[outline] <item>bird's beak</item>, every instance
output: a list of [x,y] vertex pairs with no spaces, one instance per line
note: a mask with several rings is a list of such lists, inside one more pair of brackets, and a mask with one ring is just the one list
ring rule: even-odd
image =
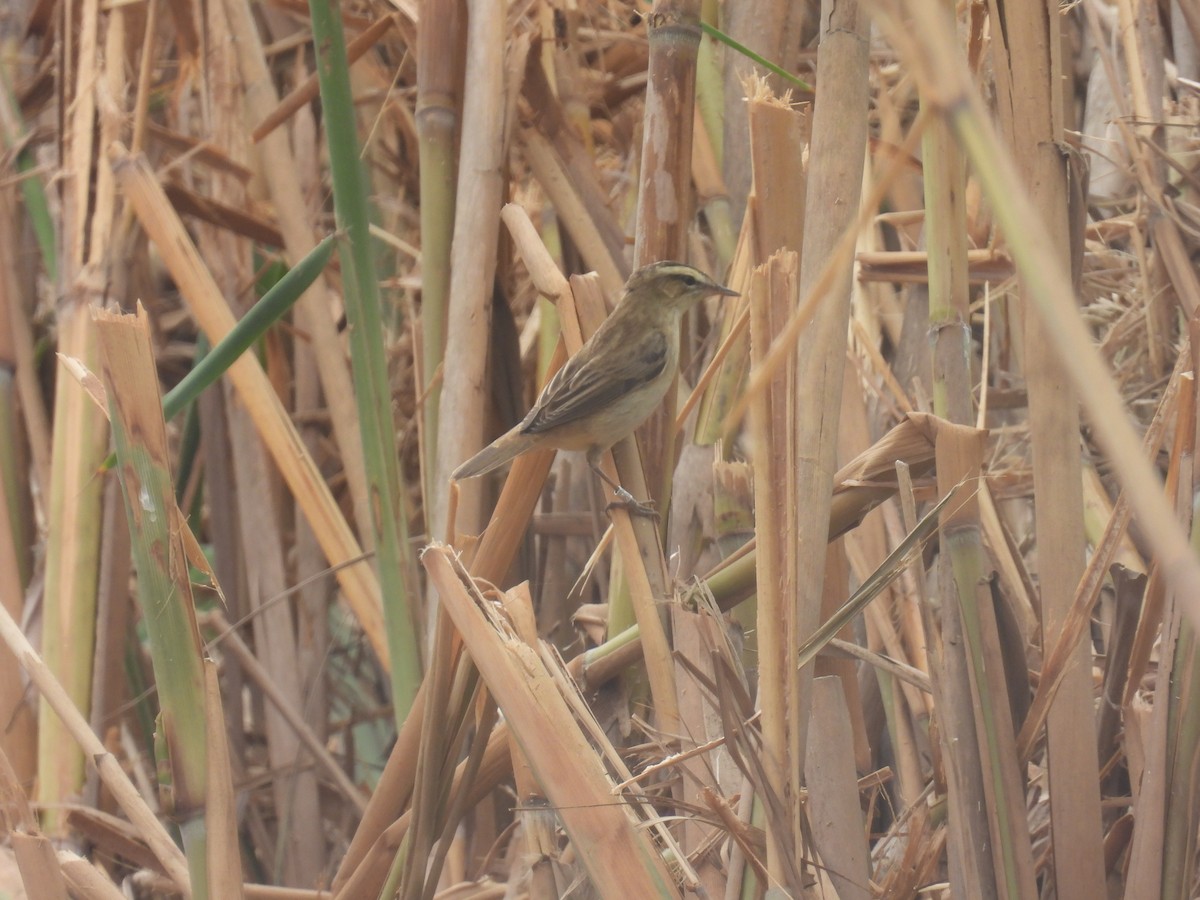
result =
[[735,297],[741,296],[739,292],[724,286],[714,286],[710,293],[716,295]]

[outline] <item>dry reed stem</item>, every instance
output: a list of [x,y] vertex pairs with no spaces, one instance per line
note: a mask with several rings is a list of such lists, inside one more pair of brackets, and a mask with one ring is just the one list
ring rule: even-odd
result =
[[[868,102],[867,15],[855,2],[822,3],[817,79],[819,84],[812,126],[804,234],[804,252],[798,280],[799,297],[807,297],[823,277],[828,259],[838,256],[859,217],[864,155],[867,144],[866,118],[846,112],[863,110]],[[795,398],[797,413],[793,422],[796,466],[792,532],[795,538],[788,565],[808,577],[798,578],[787,656],[795,659],[801,637],[815,630],[820,614],[828,518],[837,463],[837,441],[851,296],[852,270],[845,262],[830,281],[823,308],[795,344],[797,370]],[[803,772],[809,731],[812,671],[801,669],[787,708],[788,760]],[[795,856],[803,855],[799,820],[792,822]]]
[[[799,626],[793,600],[798,587],[795,555],[785,537],[794,518],[796,444],[790,424],[794,414],[796,365],[782,367],[752,408],[751,425],[755,444],[754,463],[757,604],[757,623],[760,672],[758,704],[763,713],[763,764],[766,781],[764,789],[774,794],[774,803],[766,808],[785,811],[782,821],[767,817],[768,862],[773,877],[783,879],[782,860],[793,854],[797,839],[799,785],[792,771],[788,722],[794,722],[799,707],[798,684],[793,646],[799,642],[792,632]],[[795,295],[798,260],[793,251],[780,250],[754,271],[748,296],[751,313],[751,359],[759,365]]]
[[11,838],[12,853],[19,868],[22,882],[33,896],[57,897],[67,897],[65,877],[59,866],[52,840],[43,835],[14,833]]
[[84,751],[100,777],[176,885],[185,889],[190,882],[185,858],[158,819],[153,810],[149,809],[117,759],[107,749],[87,724],[68,694],[33,648],[6,610],[0,607],[0,637],[8,646],[72,738]]
[[604,291],[611,295],[619,291],[625,280],[621,258],[615,257],[606,245],[594,219],[559,160],[550,142],[537,130],[525,128],[520,133],[521,144],[532,173],[545,191],[559,221],[565,227],[578,248],[586,266],[598,273]]
[[840,900],[867,900],[871,897],[869,856],[853,757],[844,751],[853,741],[847,705],[841,679],[835,676],[815,677],[813,688],[813,719],[822,726],[814,731],[806,760],[805,781],[809,788],[809,810],[814,843]]
[[[435,460],[430,533],[436,538],[445,534],[450,475],[457,464],[484,445],[484,414],[487,349],[500,210],[503,197],[502,170],[504,160],[506,123],[503,6],[485,0],[470,0],[468,7],[466,82],[453,239],[447,334],[437,446],[445,449]],[[459,527],[475,534],[482,530],[483,518],[479,485],[466,482],[461,485],[456,515]]]
[[57,862],[69,886],[76,895],[86,897],[90,900],[122,900],[124,893],[99,866],[67,850],[59,850],[57,854]]
[[[1026,379],[1029,395],[1029,420],[1034,482],[1041,625],[1044,645],[1060,632],[1070,611],[1074,591],[1084,570],[1081,454],[1070,450],[1079,442],[1079,401],[1038,318],[1028,308],[1029,296],[1022,296]],[[1003,23],[1002,39],[994,38],[1000,120],[1040,220],[1044,222],[1062,265],[1077,273],[1080,267],[1068,265],[1072,255],[1082,255],[1082,232],[1078,248],[1071,245],[1070,157],[1060,150],[1066,124],[1060,87],[1062,42],[1058,16],[1045,16],[1032,7],[1018,8],[997,4],[991,9],[994,20]],[[1048,769],[1056,894],[1063,900],[1085,900],[1105,891],[1098,764],[1096,760],[1090,642],[1079,640],[1061,677],[1059,693],[1047,719]]]
[[[368,501],[361,432],[355,414],[354,392],[345,355],[330,312],[334,298],[319,280],[299,299],[298,324],[312,336],[309,344],[315,357],[353,503],[360,544],[367,552],[373,548],[375,537]],[[302,179],[285,131],[253,139],[258,144],[257,169],[266,183],[275,209],[287,263],[294,266],[317,245],[303,195],[295,189]],[[232,45],[237,52],[247,118],[261,118],[277,100],[250,5],[239,0],[229,0],[224,4],[232,32],[240,36]]]
[[[99,531],[102,485],[93,475],[107,453],[108,431],[103,416],[86,401],[69,378],[59,380],[55,391],[51,481],[48,486],[46,597],[44,620],[46,661],[81,707],[86,706],[91,690],[95,608],[101,551]],[[97,84],[113,77],[115,61],[106,72],[100,68],[100,12],[98,0],[89,0],[79,6],[79,27],[74,29],[55,82],[62,112],[62,220],[57,312],[60,350],[95,369],[97,349],[87,305],[100,299],[99,273],[108,245],[113,213],[111,183],[94,183],[90,173],[96,160]],[[52,808],[80,788],[85,762],[63,732],[60,723],[44,706],[39,721],[38,798]],[[45,824],[51,833],[57,832],[58,812],[50,811]],[[107,118],[104,130],[111,135],[112,119]],[[121,32],[118,26],[114,40],[118,48]]]
[[358,787],[351,782],[341,767],[332,757],[289,699],[278,690],[276,683],[268,671],[258,660],[222,615],[218,612],[210,615],[209,619],[221,634],[220,643],[224,649],[234,654],[263,694],[279,711],[298,738],[346,799],[362,813],[367,809],[367,800]]
[[[957,386],[972,390],[980,382],[971,419],[992,428],[978,498],[983,546],[997,569],[996,612],[1011,612],[1016,626],[1001,638],[1014,716],[1023,717],[1022,698],[1037,688],[1018,741],[1031,781],[1027,819],[1013,816],[1033,841],[1033,855],[1041,877],[1049,876],[1055,847],[1050,845],[1064,812],[1046,801],[1045,743],[1040,739],[1046,711],[1066,702],[1056,693],[1070,648],[1086,642],[1095,622],[1093,671],[1103,673],[1098,782],[1081,781],[1104,800],[1102,841],[1096,841],[1111,888],[1131,896],[1156,885],[1174,891],[1168,871],[1161,881],[1179,806],[1168,798],[1187,787],[1164,762],[1178,749],[1157,715],[1168,704],[1172,680],[1189,677],[1187,660],[1162,657],[1160,637],[1178,611],[1158,554],[1134,529],[1129,551],[1129,500],[1110,505],[1111,457],[1085,443],[1095,460],[1085,473],[1092,564],[1070,587],[1074,600],[1060,632],[1039,642],[1037,614],[1048,586],[1029,573],[1041,545],[1026,519],[1035,511],[1021,340],[1008,313],[1011,291],[1000,282],[1015,273],[1011,249],[993,235],[992,211],[981,200],[978,180],[962,190],[966,219],[954,239],[969,241],[967,280],[990,279],[961,313],[967,366]],[[251,254],[273,257],[285,218],[278,202],[265,206],[235,148],[244,137],[235,127],[230,149],[228,96],[241,89],[239,78],[226,79],[218,45],[228,30],[211,18],[205,23],[208,51],[201,57],[196,11],[176,3],[94,5],[92,71],[80,71],[80,32],[46,1],[30,17],[29,35],[10,74],[24,124],[4,117],[5,136],[17,135],[0,187],[15,212],[1,254],[9,261],[1,286],[26,300],[16,314],[30,323],[19,343],[20,439],[32,445],[34,504],[43,503],[50,470],[49,425],[36,423],[44,401],[39,361],[48,334],[46,311],[60,285],[47,285],[52,259],[42,260],[29,242],[33,206],[26,188],[62,185],[49,210],[64,235],[63,250],[94,258],[76,239],[108,238],[101,223],[78,206],[112,196],[89,169],[70,169],[76,133],[100,148],[132,122],[132,146],[143,149],[171,182],[169,195],[187,221],[226,297],[249,297]],[[1188,178],[1188,87],[1154,84],[1164,56],[1184,68],[1179,46],[1186,27],[1172,23],[1172,47],[1142,33],[1147,6],[1129,2],[1120,7],[1131,52],[1109,53],[1118,7],[1101,23],[1093,3],[1066,12],[1058,21],[1074,29],[1081,20],[1098,26],[1100,60],[1091,67],[1112,69],[1116,101],[1092,116],[1119,118],[1109,135],[1092,144],[1127,168],[1122,196],[1093,194],[1078,301],[1125,405],[1119,411],[1142,426],[1150,422],[1141,452],[1168,470],[1172,498],[1189,491],[1186,428],[1175,405],[1185,360],[1179,357],[1180,311],[1190,314],[1200,293],[1190,261],[1196,185]],[[850,353],[841,408],[842,454],[868,447],[879,455],[870,472],[835,487],[829,532],[850,531],[843,554],[858,578],[868,577],[906,531],[895,503],[864,519],[865,511],[898,493],[885,441],[873,442],[905,409],[927,409],[937,389],[930,377],[921,290],[931,260],[923,246],[942,248],[933,228],[936,204],[920,201],[922,179],[933,182],[939,173],[936,161],[912,151],[931,113],[913,119],[920,69],[951,55],[947,48],[900,57],[880,42],[872,53],[872,168],[858,236],[849,235],[829,271],[849,264],[853,241],[859,240]],[[629,28],[627,0],[560,12],[546,4],[513,3],[493,39],[498,49],[516,34],[540,29],[540,49],[522,61],[520,123],[550,156],[565,194],[547,198],[521,147],[505,156],[504,193],[528,208],[563,272],[579,270],[578,239],[555,245],[556,234],[587,230],[593,235],[582,266],[627,266],[624,240],[634,202],[648,43],[638,27]],[[528,839],[496,833],[493,824],[512,820],[491,796],[515,767],[505,725],[494,729],[484,712],[463,713],[457,707],[471,668],[460,666],[440,673],[452,681],[432,707],[419,705],[405,725],[336,880],[342,897],[378,896],[406,834],[411,841],[422,830],[446,882],[465,880],[446,892],[495,894],[506,871],[509,890],[544,891],[550,897],[570,890],[574,861],[553,859],[561,845],[551,812],[519,814],[530,821]],[[669,756],[638,707],[636,724],[653,739],[615,748],[629,752],[639,785],[678,775],[676,799],[702,798],[712,792],[702,811],[677,802],[672,826],[706,890],[715,897],[742,888],[742,865],[765,886],[766,869],[755,869],[767,844],[751,825],[750,792],[714,747],[726,739],[749,768],[758,765],[757,738],[740,705],[749,701],[723,640],[737,638],[736,626],[692,610],[694,592],[685,592],[673,607],[668,644],[685,747],[700,740],[705,753]],[[857,729],[875,746],[853,738],[860,772],[879,769],[858,785],[870,826],[874,891],[886,896],[946,895],[948,847],[962,833],[962,819],[955,810],[946,817],[943,757],[936,728],[954,701],[940,692],[933,697],[918,689],[909,669],[888,670],[881,680],[859,665],[862,696],[846,702]],[[374,4],[346,17],[357,29],[389,16],[394,23],[354,68],[359,121],[370,124],[364,166],[371,173],[382,234],[420,250],[418,268],[403,251],[384,281],[399,316],[410,312],[432,322],[436,250],[433,226],[425,226],[437,203],[424,183],[429,166],[422,147],[420,188],[414,168],[423,113],[420,70],[433,61],[454,72],[464,63],[463,46],[444,45],[433,60],[421,40],[447,19],[432,2],[418,27],[413,0]],[[726,166],[718,172],[695,134],[688,202],[697,190],[706,205],[689,218],[688,257],[718,276],[724,259],[734,258],[727,284],[747,285],[751,267],[763,261],[762,242],[799,206],[781,200],[784,181],[802,171],[777,137],[745,141],[743,86],[736,78],[726,80],[736,102],[727,112],[735,136],[723,150]],[[613,528],[597,543],[561,476],[553,492],[553,514],[534,514],[550,458],[520,460],[506,484],[495,519],[469,548],[475,576],[504,584],[529,576],[544,621],[565,620],[576,597],[568,567],[601,562],[616,534]],[[139,727],[121,705],[129,692],[113,665],[128,633],[127,564],[110,511],[101,519],[105,567],[93,711],[97,732],[110,724],[126,765],[150,786]],[[171,382],[191,358],[192,324],[169,290],[145,273],[151,260],[139,239],[124,241],[133,213],[117,211],[110,245],[122,265],[94,270],[85,287],[89,297],[146,298],[155,322],[160,379]],[[292,398],[310,454],[330,480],[344,510],[351,496],[340,476],[346,450],[329,439],[329,414],[342,414],[349,404],[328,396],[321,408],[309,353],[313,330],[302,321],[269,336],[264,350],[274,388]],[[212,411],[220,397],[205,396],[203,463],[189,477],[183,506],[202,515],[196,535],[210,543],[233,602],[240,557],[254,548],[231,513],[238,505],[226,461],[215,450],[228,444]],[[711,538],[724,554],[753,506],[744,499],[706,510],[704,493],[716,450],[697,452],[676,480],[667,551],[681,545],[672,572],[715,568],[700,544]],[[867,650],[851,651],[875,666],[882,653],[938,676],[934,623],[920,620],[926,586],[922,559],[890,585],[887,595],[864,612]],[[743,351],[724,335],[746,328],[750,315],[730,306],[692,317],[684,358],[702,362],[719,343],[724,365],[710,365],[687,407],[705,394],[703,410],[715,413],[697,430],[699,440],[712,440],[711,422],[776,373],[773,362],[747,377]],[[420,473],[432,509],[435,459],[468,449],[434,445],[428,422],[435,421],[440,371],[426,347],[411,347],[417,327],[408,323],[391,333],[394,398],[407,462],[414,408],[423,419]],[[267,43],[268,77],[289,87],[310,73],[305,0],[279,0],[257,12],[252,26]],[[586,685],[591,710],[609,730],[623,725],[628,707],[614,686],[601,690],[614,673],[636,663],[642,649],[636,628],[575,656],[569,670]],[[302,222],[310,230],[328,218],[327,185],[322,180],[320,115],[308,105],[288,125],[298,171],[292,192],[304,198]],[[263,772],[259,704],[241,709],[236,654],[226,654],[222,676],[232,721],[252,726],[230,731],[232,762],[261,784],[280,780],[277,772]],[[356,761],[350,779],[365,779],[380,751],[361,736],[371,728],[378,698],[331,718],[329,699],[314,699],[315,723],[332,728],[323,739]],[[497,295],[509,306],[522,333],[522,364],[549,356],[552,341],[539,340],[538,315],[524,319],[531,295],[524,270],[501,244]],[[324,553],[301,533],[293,538],[290,500],[273,483],[255,496],[279,530],[288,580],[321,572]],[[986,91],[993,75],[984,52],[1000,35],[984,4],[965,7],[955,49]],[[256,788],[242,807],[243,839],[262,860],[270,860],[277,830],[288,827],[288,808]],[[154,868],[128,827],[100,826],[100,813],[71,815],[69,828],[95,842],[96,854],[120,855],[129,866]],[[915,488],[901,475],[900,495],[916,520],[914,491],[923,502],[932,494],[924,477],[932,468],[927,417],[906,418],[895,436],[912,440],[904,452],[917,466]],[[706,196],[729,189],[734,209],[746,190],[734,169],[758,152],[770,193],[753,201],[734,248],[731,228],[721,222],[723,198]],[[709,582],[722,608],[754,592],[754,542],[726,558]],[[333,840],[321,848],[323,865],[336,866],[340,834],[354,829],[354,806],[330,791],[311,822]],[[378,675],[373,660],[347,678],[353,647],[338,641],[316,658],[338,669],[332,698],[360,689]],[[1111,558],[1150,568],[1144,602],[1135,585],[1114,604],[1103,590]],[[434,751],[429,789],[447,799],[413,806],[414,761],[423,740]],[[61,34],[58,103],[45,105],[51,81],[29,65]],[[843,551],[826,551],[824,602],[849,591],[841,584]],[[811,15],[814,3],[754,7],[757,24]],[[772,351],[772,361],[794,352],[795,333],[820,300],[814,295]],[[333,586],[314,582],[308,622],[324,622]],[[75,120],[74,87],[88,83],[93,91],[94,112]],[[246,887],[245,896],[316,897],[302,888]],[[767,25],[767,40],[799,48],[788,25]],[[509,607],[529,645],[529,613],[523,596]],[[107,81],[118,70],[137,74],[137,97]],[[1066,56],[1065,86],[1081,87],[1081,60]],[[139,886],[166,893],[166,878],[138,873]],[[827,786],[850,798],[853,778],[846,770]],[[905,22],[900,49],[931,30]],[[455,83],[436,113],[456,116]],[[719,452],[732,457],[745,452],[732,433]],[[466,721],[481,731],[451,752]],[[730,19],[750,12],[743,2],[718,7]],[[333,271],[325,293],[336,311],[339,286]],[[745,636],[749,664],[760,634],[752,626]],[[69,155],[57,171],[53,145],[61,139]],[[592,624],[585,640],[603,641],[603,626]],[[533,275],[541,293],[562,293],[545,287],[552,279]],[[584,575],[579,591],[604,596]],[[554,635],[573,654],[568,627]],[[442,156],[453,172],[458,143]],[[1142,81],[1130,103],[1129,72]],[[408,889],[434,890],[434,884],[410,880]],[[724,486],[738,483],[718,469],[715,477]],[[529,867],[522,853],[547,855]],[[1164,447],[1165,427],[1180,434]],[[495,844],[485,862],[478,844]],[[512,567],[522,544],[533,549]],[[6,585],[6,600],[26,589]],[[448,836],[450,822],[462,823],[458,836]],[[1080,705],[1083,719],[1091,709],[1090,695]],[[430,734],[432,721],[452,734]]]
[[[610,796],[606,778],[592,760],[592,753],[557,689],[549,682],[540,662],[523,643],[505,635],[509,628],[482,597],[467,594],[468,575],[454,563],[450,549],[433,544],[423,555],[423,562],[482,675],[510,723],[551,803],[557,808],[576,850],[601,893],[610,896],[674,896],[674,883],[657,852],[634,833],[632,817],[625,807],[607,805]],[[625,860],[624,867],[612,867],[613,859]]]
[[[331,565],[362,557],[359,547],[278,398],[255,359],[242,356],[227,373],[257,430],[310,522]],[[113,160],[121,185],[148,234],[155,240],[192,311],[213,344],[219,341],[233,327],[233,318],[210,273],[168,202],[143,157],[129,157],[120,146],[112,148]],[[381,662],[386,666],[388,658],[378,584],[368,566],[356,565],[337,570],[339,583]]]
[[225,716],[223,711],[216,662],[206,659],[203,664],[204,673],[205,727],[208,737],[206,752],[208,792],[206,798],[205,821],[208,838],[208,883],[211,896],[237,900],[243,896],[241,847],[238,839],[237,806],[231,773],[228,742],[225,733]]
[[[975,165],[996,178],[985,187],[1003,222],[1010,224],[1005,233],[1015,256],[1019,246],[1022,273],[1029,279],[1045,331],[1053,337],[1060,358],[1079,392],[1100,441],[1130,494],[1134,508],[1172,584],[1176,586],[1192,623],[1200,625],[1200,566],[1172,518],[1156,478],[1139,452],[1138,442],[1124,414],[1123,401],[1091,343],[1084,326],[1070,302],[1073,293],[1067,276],[1051,252],[1052,245],[1020,186],[1009,157],[1000,150],[971,79],[953,50],[954,40],[939,10],[922,1],[911,6],[918,28],[904,33],[895,18],[877,18],[939,107],[947,112]],[[877,5],[874,11],[894,15],[896,7]],[[913,45],[914,38],[925,43]]]

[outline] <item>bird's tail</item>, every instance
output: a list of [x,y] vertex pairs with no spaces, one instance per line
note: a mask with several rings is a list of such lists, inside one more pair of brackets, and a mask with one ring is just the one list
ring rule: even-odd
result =
[[451,476],[454,481],[486,474],[502,466],[532,446],[533,441],[530,436],[521,434],[518,426],[502,436],[456,468]]

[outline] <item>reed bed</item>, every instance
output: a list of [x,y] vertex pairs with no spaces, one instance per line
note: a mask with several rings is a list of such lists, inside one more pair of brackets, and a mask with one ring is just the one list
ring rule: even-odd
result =
[[[932,1],[559,0],[211,0],[207,3],[14,0],[0,14],[0,302],[0,768],[3,896],[262,898],[728,897],[1192,898],[1200,889],[1197,471],[1200,22],[1189,3],[945,4]],[[604,460],[605,471],[661,512],[656,520],[615,506],[578,454],[533,451],[500,474],[453,484],[450,471],[525,414],[539,387],[595,331],[635,267],[669,257],[689,261],[741,292],[688,313],[678,381],[660,411]]]

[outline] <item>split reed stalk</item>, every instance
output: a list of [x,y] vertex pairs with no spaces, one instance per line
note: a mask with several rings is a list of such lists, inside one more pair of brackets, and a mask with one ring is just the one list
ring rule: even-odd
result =
[[[1038,217],[1045,224],[1061,266],[1073,273],[1073,287],[1078,285],[1082,261],[1082,226],[1069,220],[1086,215],[1078,180],[1084,168],[1072,153],[1064,152],[1064,129],[1070,127],[1063,104],[1060,17],[1031,5],[1018,9],[995,3],[990,14],[1003,25],[1004,39],[992,41],[997,77],[999,119]],[[1037,559],[1043,644],[1048,647],[1060,633],[1084,569],[1083,496],[1078,399],[1026,291],[1022,291],[1023,365],[1028,387],[1038,552]],[[1063,900],[1083,900],[1104,892],[1104,867],[1099,785],[1089,641],[1079,640],[1072,655],[1047,722],[1048,761],[1056,893]]]

